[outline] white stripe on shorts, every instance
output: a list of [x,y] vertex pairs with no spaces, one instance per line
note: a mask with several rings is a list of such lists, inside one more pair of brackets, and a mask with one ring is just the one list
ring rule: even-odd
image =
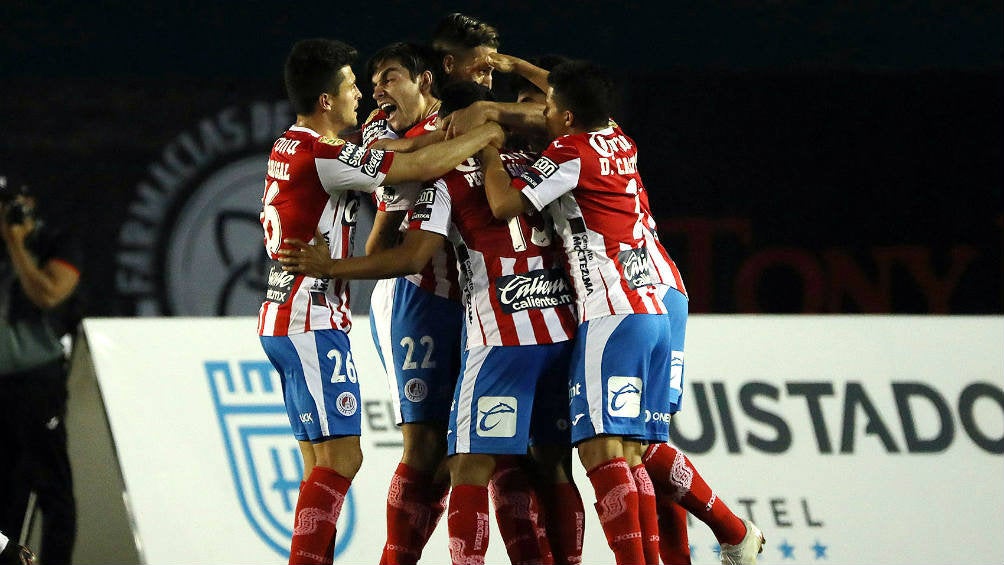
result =
[[308,390],[315,404],[318,414],[318,421],[322,436],[330,435],[327,416],[325,408],[322,377],[320,372],[319,361],[314,332],[305,332],[287,336],[290,340],[298,354]]
[[394,345],[392,337],[392,320],[394,300],[397,284],[412,284],[402,279],[382,279],[376,283],[371,294],[370,315],[373,320],[379,349],[383,356],[385,373],[397,425],[403,424],[403,417],[398,384],[397,369],[394,358]]
[[474,395],[477,378],[487,356],[492,351],[492,346],[471,347],[468,351],[463,373],[460,377],[460,392],[457,405],[456,431],[457,435],[455,453],[470,453],[471,445],[471,421],[477,416],[472,414],[472,408],[475,412],[478,409],[474,405]]
[[586,388],[586,396],[590,417],[597,435],[605,433],[604,427],[605,401],[603,390],[602,359],[605,348],[611,335],[626,316],[622,315],[611,315],[592,319],[588,321],[585,349],[584,373]]

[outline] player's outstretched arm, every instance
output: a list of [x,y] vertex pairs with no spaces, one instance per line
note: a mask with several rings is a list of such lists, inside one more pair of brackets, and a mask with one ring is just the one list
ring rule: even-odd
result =
[[485,101],[478,101],[465,108],[456,110],[440,122],[440,129],[446,130],[446,139],[460,135],[486,122],[497,122],[511,129],[522,131],[544,131],[546,127],[543,113],[544,105],[526,102],[522,103],[516,103]]
[[393,139],[379,139],[373,142],[369,147],[373,149],[389,150],[397,152],[412,152],[428,145],[445,140],[445,131],[436,130],[416,137]]
[[408,231],[401,245],[380,251],[375,254],[339,260],[332,259],[323,237],[314,238],[320,243],[310,244],[297,239],[285,239],[284,243],[290,247],[278,250],[279,259],[284,271],[320,278],[361,279],[373,279],[394,278],[420,272],[443,243],[444,236],[428,231],[414,229]]
[[412,153],[395,153],[394,158],[383,183],[391,185],[409,181],[424,181],[442,176],[487,145],[492,144],[500,146],[504,143],[505,135],[500,125],[493,122],[488,122],[473,129],[468,133],[446,141],[432,144]]
[[520,192],[510,186],[511,180],[504,168],[498,151],[495,147],[489,146],[482,150],[479,155],[484,173],[485,191],[487,199],[493,215],[496,219],[507,220],[534,208]]

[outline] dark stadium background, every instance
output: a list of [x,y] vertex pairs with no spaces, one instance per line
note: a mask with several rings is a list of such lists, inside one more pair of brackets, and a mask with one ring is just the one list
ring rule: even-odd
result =
[[[691,290],[693,312],[757,312],[986,314],[1002,312],[1002,13],[1001,2],[718,2],[610,2],[326,3],[309,6],[278,2],[77,3],[61,2],[7,3],[0,11],[0,172],[27,180],[41,196],[50,222],[70,225],[85,247],[86,313],[99,316],[136,314],[133,298],[117,294],[114,250],[130,200],[167,143],[201,118],[254,99],[281,99],[281,64],[290,45],[297,38],[326,35],[354,44],[364,57],[390,41],[426,39],[440,16],[458,10],[494,23],[502,35],[502,51],[523,57],[551,53],[592,59],[613,69],[623,89],[617,119],[640,146],[639,166],[661,222],[661,231]],[[364,98],[360,118],[372,107],[367,77],[359,76]]]

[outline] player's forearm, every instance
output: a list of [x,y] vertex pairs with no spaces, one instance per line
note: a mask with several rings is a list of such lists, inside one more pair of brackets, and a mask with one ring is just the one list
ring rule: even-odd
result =
[[493,141],[502,137],[499,124],[492,122],[481,125],[465,134],[449,140],[431,145],[413,153],[397,154],[385,181],[388,185],[412,180],[427,180],[444,175],[465,160]]
[[373,226],[365,245],[365,250],[367,255],[371,255],[380,251],[394,247],[398,242],[400,238],[400,233],[398,228],[405,214],[403,211],[395,211],[391,212],[377,211],[374,220]]
[[424,266],[426,262],[419,263],[412,257],[400,252],[397,248],[390,248],[371,255],[331,261],[326,270],[329,278],[337,278],[350,280],[395,278],[419,272]]
[[524,212],[524,202],[521,193],[510,187],[511,180],[504,168],[498,151],[492,147],[488,147],[480,152],[485,185],[485,194],[494,217],[505,221]]
[[546,127],[543,113],[544,105],[526,102],[520,103],[501,103],[497,102],[491,104],[486,111],[486,115],[490,120],[498,122],[512,129],[529,132],[545,131]]
[[549,87],[548,82],[549,71],[532,64],[525,60],[516,57],[512,57],[513,65],[513,72],[521,76],[533,84],[542,91],[546,93]]
[[388,150],[405,153],[415,151],[424,147],[443,140],[445,137],[445,132],[437,130],[432,132],[415,137],[395,139],[381,139],[374,142],[370,147],[376,149]]

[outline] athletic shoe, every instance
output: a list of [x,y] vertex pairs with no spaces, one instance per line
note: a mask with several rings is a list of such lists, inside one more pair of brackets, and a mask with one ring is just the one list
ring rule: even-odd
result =
[[755,565],[757,555],[762,552],[765,541],[764,535],[760,529],[750,521],[744,519],[743,521],[746,526],[746,533],[743,539],[736,545],[721,543],[721,549],[720,556],[722,565]]

